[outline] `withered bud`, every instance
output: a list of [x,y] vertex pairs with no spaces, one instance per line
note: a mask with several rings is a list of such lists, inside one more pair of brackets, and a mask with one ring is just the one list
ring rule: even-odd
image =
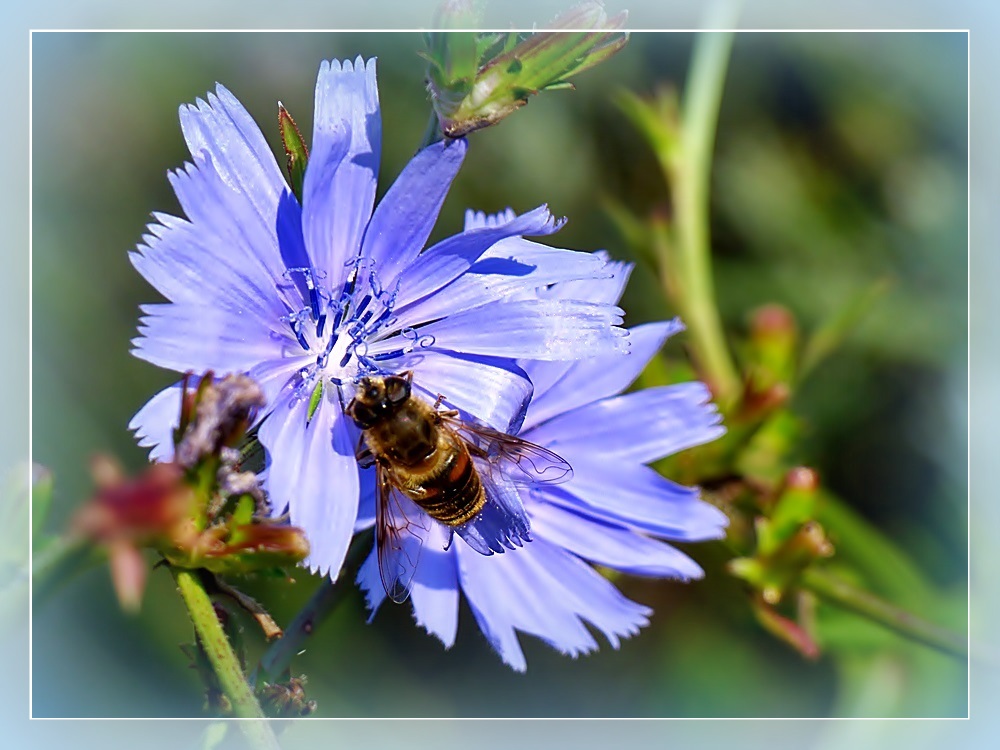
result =
[[183,471],[174,463],[154,464],[135,479],[122,479],[111,459],[102,458],[94,461],[95,480],[99,487],[97,496],[78,511],[71,525],[75,532],[103,544],[122,539],[133,540],[141,544],[152,538],[168,535],[189,513],[193,497],[191,489],[183,483]]
[[247,494],[254,498],[259,513],[267,509],[265,495],[259,484],[260,480],[255,472],[247,471],[243,472],[235,471],[231,466],[225,465],[218,471],[217,478],[220,492],[225,495],[238,495]]
[[305,692],[306,676],[297,677],[292,677],[285,683],[264,683],[260,690],[260,697],[262,706],[269,715],[279,718],[287,718],[307,716],[316,710],[316,701],[308,700]]
[[205,381],[212,377],[210,373],[205,375],[195,394],[194,414],[176,447],[175,462],[187,468],[194,466],[205,456],[216,454],[224,447],[232,447],[242,438],[250,424],[257,409],[265,405],[266,401],[262,391],[257,383],[245,375],[230,375],[215,383]]
[[94,480],[98,487],[97,495],[77,512],[71,523],[71,531],[107,548],[113,585],[120,604],[125,611],[134,613],[139,609],[147,575],[146,564],[139,547],[173,542],[189,535],[189,525],[186,520],[190,513],[194,496],[190,488],[183,481],[183,470],[174,464],[154,464],[136,479],[125,479],[117,462],[103,455],[92,462]]

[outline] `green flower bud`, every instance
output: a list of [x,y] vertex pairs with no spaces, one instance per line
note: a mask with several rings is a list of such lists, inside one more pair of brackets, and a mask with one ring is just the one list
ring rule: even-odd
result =
[[[530,97],[541,91],[573,87],[568,79],[606,60],[627,44],[627,33],[619,31],[628,15],[624,12],[609,20],[600,2],[588,1],[558,17],[548,30],[537,32],[521,39],[515,34],[477,34],[465,32],[433,32],[427,38],[428,86],[442,134],[451,138],[457,138],[481,128],[495,124],[526,103]],[[479,20],[470,3],[451,2],[443,6],[438,18],[444,28],[456,28]]]

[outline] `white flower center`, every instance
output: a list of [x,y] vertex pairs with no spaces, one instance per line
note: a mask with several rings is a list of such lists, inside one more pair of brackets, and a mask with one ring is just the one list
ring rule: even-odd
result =
[[[289,269],[287,276],[299,289],[306,302],[303,308],[282,318],[289,326],[302,351],[295,356],[310,355],[315,359],[299,371],[301,397],[308,398],[320,383],[332,393],[345,386],[350,388],[361,375],[391,372],[391,361],[408,353],[420,345],[428,345],[414,329],[398,329],[394,311],[398,282],[392,290],[383,289],[371,261],[359,261],[342,288],[333,291],[324,281],[328,275],[321,270],[306,268]],[[387,351],[369,355],[369,345],[394,335],[399,339],[399,345]]]

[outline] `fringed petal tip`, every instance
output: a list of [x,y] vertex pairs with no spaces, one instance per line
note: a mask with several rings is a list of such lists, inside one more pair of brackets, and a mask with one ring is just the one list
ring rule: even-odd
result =
[[371,623],[386,597],[385,590],[378,570],[377,557],[374,547],[359,569],[355,577],[355,584],[364,591],[365,605],[368,612],[367,622]]
[[335,75],[357,75],[366,79],[364,88],[365,94],[364,105],[369,109],[377,106],[376,71],[376,56],[366,60],[359,54],[353,61],[349,60],[340,61],[335,59],[322,61],[319,69],[317,83],[318,88],[324,76]]
[[507,550],[514,550],[523,546],[524,541],[530,541],[530,529],[527,518],[522,511],[518,513],[491,497],[474,518],[455,529],[455,533],[459,535],[470,547],[483,556],[490,556],[495,553],[502,554]]
[[513,209],[509,207],[502,211],[494,214],[488,214],[482,211],[477,211],[473,209],[466,209],[464,223],[464,231],[486,228],[493,228],[507,224],[514,220],[517,216]]
[[464,231],[502,227],[518,220],[526,221],[525,236],[543,236],[553,234],[559,231],[569,220],[565,217],[556,217],[551,213],[547,204],[543,204],[522,214],[518,214],[512,209],[508,207],[504,211],[494,214],[490,214],[472,209],[466,209]]
[[722,424],[723,416],[713,399],[713,395],[707,385],[699,381],[690,383],[694,401],[702,408],[705,424],[711,428],[706,430],[704,442],[709,442],[718,438],[726,433],[726,427]]

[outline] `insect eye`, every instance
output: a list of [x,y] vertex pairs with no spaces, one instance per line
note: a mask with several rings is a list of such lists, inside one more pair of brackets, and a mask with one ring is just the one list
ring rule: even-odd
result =
[[353,420],[358,427],[362,429],[367,429],[373,426],[377,420],[375,413],[372,408],[362,403],[355,400],[349,406],[347,413]]
[[399,404],[407,400],[410,395],[410,385],[404,378],[396,377],[392,377],[386,379],[386,394],[389,402],[395,404]]

